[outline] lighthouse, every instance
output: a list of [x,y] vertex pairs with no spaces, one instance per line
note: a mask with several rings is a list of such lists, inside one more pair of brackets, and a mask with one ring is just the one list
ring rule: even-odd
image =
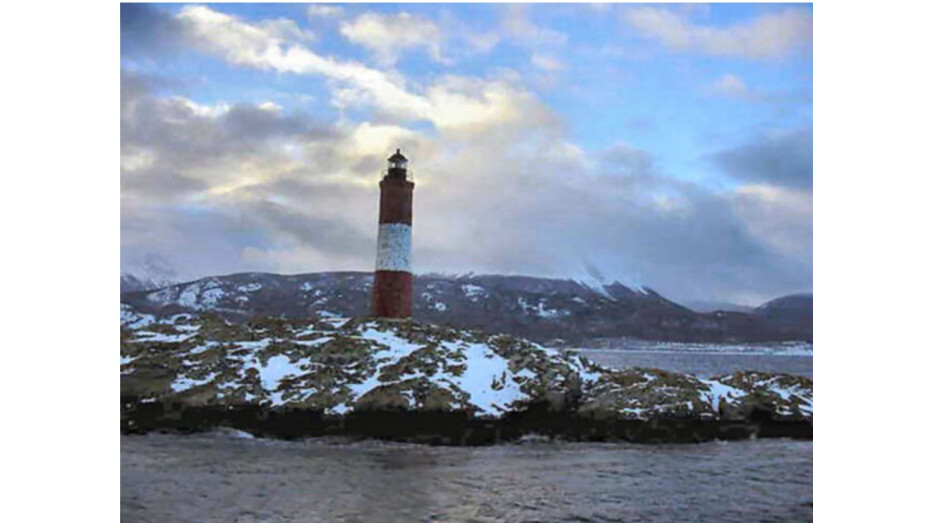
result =
[[375,317],[396,318],[406,318],[411,316],[412,300],[411,246],[412,232],[412,204],[414,183],[408,179],[407,158],[398,150],[388,158],[388,168],[380,182],[380,204],[374,284],[372,298],[372,313]]

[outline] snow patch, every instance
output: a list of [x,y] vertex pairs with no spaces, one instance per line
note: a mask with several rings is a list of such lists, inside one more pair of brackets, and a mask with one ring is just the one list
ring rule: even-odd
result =
[[[373,355],[377,361],[377,368],[373,374],[360,383],[352,383],[346,384],[352,394],[353,400],[357,402],[364,395],[382,384],[380,380],[381,370],[384,366],[396,364],[402,358],[418,350],[421,346],[399,337],[392,332],[379,331],[372,328],[368,328],[360,334],[359,338],[374,341],[377,345],[377,349]],[[345,403],[328,410],[335,413],[344,413],[349,409]]]
[[332,337],[325,336],[311,340],[293,340],[293,343],[303,346],[308,347],[313,347],[327,343],[332,340]]
[[568,312],[559,309],[551,308],[547,308],[545,304],[546,300],[542,298],[535,306],[528,303],[526,299],[521,295],[518,299],[518,304],[524,312],[533,314],[541,318],[549,319],[568,314]]
[[176,392],[180,392],[199,386],[206,384],[214,380],[219,374],[214,372],[201,379],[194,379],[183,376],[179,377],[172,382],[171,387],[172,391]]
[[472,302],[477,302],[479,299],[488,297],[488,292],[482,287],[477,285],[471,284],[465,284],[460,286],[461,289],[468,299]]
[[714,380],[699,380],[700,382],[709,387],[709,391],[705,393],[705,400],[711,403],[712,408],[715,412],[719,410],[721,399],[725,399],[729,403],[746,395],[744,391],[737,389]]
[[197,297],[200,291],[200,283],[194,283],[185,287],[178,297],[177,302],[178,300],[179,305],[189,308],[196,308],[197,302]]
[[[468,394],[470,402],[486,414],[501,414],[507,411],[516,400],[529,399],[520,389],[508,367],[508,360],[496,354],[485,344],[468,344],[464,350],[467,361],[465,371],[460,378],[452,377],[458,387]],[[533,377],[531,373],[527,373],[526,377]]]
[[200,303],[194,306],[198,309],[214,308],[225,295],[226,294],[224,290],[220,288],[210,288],[202,292],[200,298]]
[[139,331],[135,334],[138,338],[130,341],[131,343],[148,342],[179,343],[196,336],[196,332],[187,334],[167,334],[148,331]]
[[121,314],[120,319],[121,327],[127,328],[133,330],[141,328],[157,322],[154,316],[150,314],[141,314],[137,312],[130,306],[126,304],[121,304]]
[[190,355],[195,355],[203,353],[219,344],[213,341],[208,342],[198,346],[192,349],[187,353]]

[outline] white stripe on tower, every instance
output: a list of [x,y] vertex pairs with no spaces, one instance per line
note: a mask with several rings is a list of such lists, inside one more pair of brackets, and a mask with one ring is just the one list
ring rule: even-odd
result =
[[411,250],[412,226],[402,223],[385,223],[379,225],[377,242],[376,271],[396,271],[411,272]]

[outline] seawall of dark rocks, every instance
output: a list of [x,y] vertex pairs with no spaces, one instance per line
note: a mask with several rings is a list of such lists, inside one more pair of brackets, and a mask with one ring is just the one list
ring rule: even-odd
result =
[[226,406],[193,406],[180,403],[142,402],[133,397],[122,397],[121,402],[121,433],[140,434],[155,431],[187,433],[208,431],[222,427],[238,429],[260,437],[286,439],[332,436],[369,438],[437,445],[486,445],[515,441],[527,436],[539,436],[571,441],[625,441],[641,443],[697,443],[716,440],[739,440],[765,438],[813,439],[812,421],[783,419],[759,409],[740,420],[698,419],[691,417],[659,417],[646,420],[624,419],[599,419],[594,416],[552,409],[549,405],[536,404],[518,412],[509,413],[499,418],[476,418],[467,412],[389,411],[357,411],[342,415],[328,415],[321,411],[301,409],[272,409],[256,405]]

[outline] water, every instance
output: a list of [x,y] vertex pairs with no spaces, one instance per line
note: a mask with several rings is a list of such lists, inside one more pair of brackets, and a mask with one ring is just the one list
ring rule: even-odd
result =
[[168,435],[125,436],[121,437],[121,521],[324,522],[468,521],[507,522],[590,521],[594,522],[683,521],[701,522],[812,521],[812,441],[767,440],[689,445],[650,445],[535,442],[475,448],[432,447],[371,441],[351,443],[320,439],[291,442],[238,438],[228,433],[180,436]]
[[592,349],[571,349],[570,351],[581,355],[595,362],[606,366],[618,368],[629,367],[646,367],[693,374],[706,378],[743,370],[786,373],[813,378],[813,359],[812,355],[771,354],[724,352],[654,351],[642,350]]

